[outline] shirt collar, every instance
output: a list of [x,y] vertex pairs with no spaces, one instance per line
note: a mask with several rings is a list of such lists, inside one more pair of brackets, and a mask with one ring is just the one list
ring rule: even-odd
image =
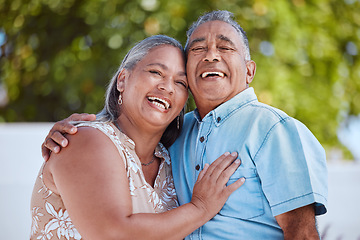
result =
[[231,99],[218,106],[218,107],[211,111],[202,119],[201,118],[197,108],[194,111],[194,116],[197,120],[198,122],[210,120],[214,121],[216,125],[220,125],[223,121],[225,121],[232,112],[240,108],[246,104],[252,101],[257,101],[257,97],[252,87],[250,87],[246,89],[239,93]]
[[159,142],[155,150],[155,156],[162,159],[166,162],[166,164],[170,165],[171,159],[170,161],[170,156],[168,151],[161,142]]

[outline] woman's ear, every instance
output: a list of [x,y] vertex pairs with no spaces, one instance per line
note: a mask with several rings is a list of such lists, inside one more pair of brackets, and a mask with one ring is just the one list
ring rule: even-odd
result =
[[125,87],[125,83],[127,80],[129,76],[129,72],[125,69],[122,69],[117,78],[117,89],[119,92],[123,92]]

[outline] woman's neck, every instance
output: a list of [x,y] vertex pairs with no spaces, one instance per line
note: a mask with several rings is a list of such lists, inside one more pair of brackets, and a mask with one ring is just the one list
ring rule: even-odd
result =
[[123,133],[127,135],[135,144],[135,151],[138,156],[143,162],[147,162],[151,161],[154,151],[160,140],[165,129],[157,129],[147,124],[140,125],[134,123],[125,117],[121,115],[117,120],[117,125]]

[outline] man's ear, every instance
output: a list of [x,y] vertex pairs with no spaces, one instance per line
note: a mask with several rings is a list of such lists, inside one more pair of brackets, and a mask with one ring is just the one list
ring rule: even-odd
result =
[[125,87],[125,83],[129,77],[129,71],[125,70],[127,69],[122,69],[117,78],[117,89],[119,92],[123,92]]
[[255,75],[256,71],[256,63],[252,60],[250,60],[246,62],[247,73],[246,74],[246,83],[249,84],[251,83]]

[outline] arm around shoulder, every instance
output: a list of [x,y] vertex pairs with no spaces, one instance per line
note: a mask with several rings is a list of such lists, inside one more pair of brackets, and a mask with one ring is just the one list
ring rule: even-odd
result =
[[214,165],[210,166],[208,171],[202,174],[197,190],[193,193],[199,197],[191,202],[169,211],[157,214],[145,213],[133,214],[129,186],[124,164],[116,147],[106,135],[97,130],[90,127],[81,127],[76,135],[69,136],[69,146],[61,151],[61,153],[52,156],[48,162],[50,171],[58,193],[59,193],[76,228],[85,239],[181,239],[202,225],[217,213],[230,194],[242,185],[242,181],[226,186],[228,180],[240,163],[231,164],[234,160],[234,156],[224,154],[217,162],[220,168]]

